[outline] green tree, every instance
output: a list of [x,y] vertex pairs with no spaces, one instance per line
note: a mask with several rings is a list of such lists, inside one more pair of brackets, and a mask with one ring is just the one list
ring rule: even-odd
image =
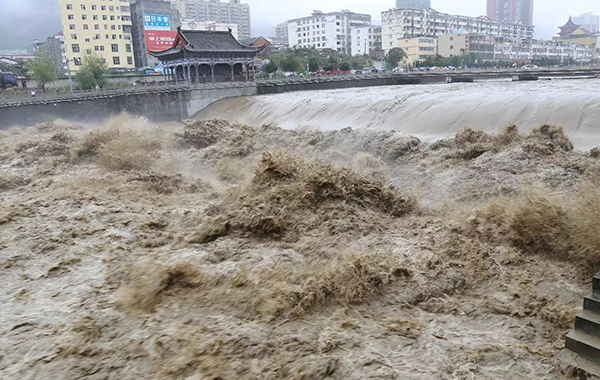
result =
[[264,66],[264,71],[269,74],[276,72],[278,70],[278,66],[277,63],[272,60],[268,63],[268,64]]
[[295,72],[299,71],[302,66],[302,60],[296,55],[292,52],[287,54],[281,59],[281,60],[279,64],[280,67],[283,71],[288,72]]
[[76,75],[76,81],[78,88],[86,90],[95,88],[96,86],[103,87],[106,85],[106,76],[108,72],[106,65],[101,57],[92,53],[91,55],[85,55],[82,59],[82,65]]
[[337,69],[339,64],[338,60],[335,55],[331,55],[328,60],[326,66],[325,64],[324,70],[329,71],[331,71]]
[[392,48],[388,53],[385,58],[385,60],[389,69],[392,69],[398,67],[398,64],[402,61],[407,58],[407,55],[402,48]]
[[38,83],[41,87],[43,92],[45,93],[45,85],[53,82],[57,80],[57,77],[55,63],[51,56],[47,52],[38,49],[35,53],[35,58],[28,63],[28,68],[36,79]]
[[342,62],[339,67],[341,71],[349,71],[351,69],[351,65],[350,62],[344,61],[346,62]]
[[319,70],[320,68],[320,61],[316,56],[312,56],[308,59],[309,67],[310,71],[315,72]]

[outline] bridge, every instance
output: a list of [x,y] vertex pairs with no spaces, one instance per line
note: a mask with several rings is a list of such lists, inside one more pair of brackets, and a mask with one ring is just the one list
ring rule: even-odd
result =
[[326,90],[363,87],[437,83],[511,79],[516,75],[527,75],[526,79],[579,78],[600,78],[600,69],[595,69],[520,71],[479,71],[475,72],[445,71],[392,74],[388,73],[378,74],[275,79],[252,82],[242,82],[182,85],[163,84],[97,92],[92,91],[73,94],[51,95],[33,98],[0,100],[0,129],[18,125],[31,125],[59,118],[79,122],[92,122],[102,120],[111,115],[126,112],[135,115],[142,115],[153,121],[180,121],[192,116],[214,102],[226,98],[267,94],[275,94],[293,91]]

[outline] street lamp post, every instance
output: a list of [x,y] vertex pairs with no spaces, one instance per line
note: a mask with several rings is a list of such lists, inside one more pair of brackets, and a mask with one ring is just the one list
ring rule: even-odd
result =
[[70,62],[75,60],[67,59],[67,64],[68,74],[70,89],[71,94],[73,94],[73,85],[71,72],[70,67]]

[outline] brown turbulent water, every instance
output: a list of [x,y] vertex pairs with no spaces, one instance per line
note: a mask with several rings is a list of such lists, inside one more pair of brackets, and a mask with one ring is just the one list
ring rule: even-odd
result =
[[430,144],[388,130],[284,130],[272,125],[242,126],[223,121],[189,121],[184,124],[154,125],[143,119],[122,115],[97,126],[81,126],[62,121],[0,132],[0,379],[532,379],[552,376],[556,356],[589,287],[590,273],[599,268],[598,179],[600,164],[597,151],[577,152],[559,128],[545,126],[526,134],[509,127],[496,136],[465,129],[454,138]]

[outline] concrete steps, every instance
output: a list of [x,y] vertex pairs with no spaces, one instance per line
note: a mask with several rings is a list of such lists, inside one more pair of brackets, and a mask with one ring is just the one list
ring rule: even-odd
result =
[[581,356],[596,362],[600,362],[600,338],[575,329],[574,328],[567,336],[565,347]]
[[[584,309],[577,315],[574,329],[567,335],[565,348],[575,354],[587,360],[591,363],[600,368],[600,272],[594,276],[592,284],[593,287],[591,295],[584,299]],[[600,373],[591,373],[596,376],[600,376]]]

